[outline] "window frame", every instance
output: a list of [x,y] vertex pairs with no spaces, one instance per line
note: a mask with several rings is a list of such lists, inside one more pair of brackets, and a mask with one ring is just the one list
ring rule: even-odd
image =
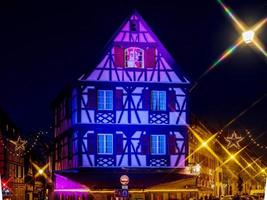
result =
[[[150,149],[151,155],[166,155],[166,135],[162,134],[152,134],[150,137],[151,148]],[[156,149],[155,147],[156,152],[152,151],[154,150],[153,145],[153,141],[155,141],[151,138],[155,137],[156,138],[155,142],[156,140]],[[160,145],[161,147],[160,140],[161,142],[160,138],[161,136],[164,140],[162,142],[163,146],[162,150],[163,148],[163,152],[160,152]]]
[[[114,146],[113,135],[112,133],[98,133],[97,136],[97,154],[102,155],[113,155],[114,150],[113,149]],[[100,142],[99,137],[100,136],[104,136],[103,143],[103,147],[104,145],[103,150],[105,151],[101,152],[98,150],[100,150],[99,145],[100,145],[99,140]],[[107,152],[108,149],[107,144],[107,136],[111,136],[111,152]]]
[[[97,91],[97,109],[101,111],[112,111],[114,107],[114,103],[113,96],[114,98],[113,90],[107,90],[101,89]],[[108,109],[107,92],[111,92],[111,108],[109,108]],[[103,108],[100,108],[100,94],[98,93],[103,92]]]
[[[167,111],[167,92],[164,90],[152,90],[151,93],[151,110],[154,111],[159,111],[159,112],[163,111]],[[156,98],[155,100],[154,98],[154,93]],[[162,97],[161,95],[163,94],[165,95]],[[162,99],[161,98],[161,97],[163,98],[164,97],[164,99]],[[164,104],[163,103],[162,105],[163,101],[164,100]],[[153,105],[156,104],[155,106]]]

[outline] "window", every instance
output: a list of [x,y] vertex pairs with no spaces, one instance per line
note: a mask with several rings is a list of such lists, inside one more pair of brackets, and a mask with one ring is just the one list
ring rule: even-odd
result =
[[68,145],[67,143],[68,147],[68,159],[71,160],[73,156],[73,141],[71,140],[73,140],[71,136],[69,136],[68,139]]
[[113,91],[111,90],[98,90],[98,99],[97,97],[98,101],[97,101],[98,103],[98,110],[113,110]]
[[137,20],[130,20],[130,30],[134,32],[139,31],[139,24]]
[[151,100],[152,104],[151,105],[151,109],[154,111],[166,111],[166,91],[159,91],[153,90],[151,94]]
[[161,155],[166,154],[166,136],[164,135],[151,135],[151,154],[157,155],[158,154],[159,154]]
[[98,134],[97,141],[97,150],[98,154],[112,154],[113,152],[113,135],[111,134]]
[[57,155],[57,159],[60,160],[61,160],[62,156],[62,147],[61,143],[58,143]]
[[130,47],[125,50],[126,63],[126,67],[129,68],[144,68],[144,50],[137,47]]

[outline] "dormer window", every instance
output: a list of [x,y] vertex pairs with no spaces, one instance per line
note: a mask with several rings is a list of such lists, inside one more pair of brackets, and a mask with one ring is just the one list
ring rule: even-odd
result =
[[144,68],[144,50],[140,48],[136,47],[130,47],[126,49],[125,48],[126,68]]
[[139,31],[139,24],[137,20],[130,20],[130,31],[135,32]]

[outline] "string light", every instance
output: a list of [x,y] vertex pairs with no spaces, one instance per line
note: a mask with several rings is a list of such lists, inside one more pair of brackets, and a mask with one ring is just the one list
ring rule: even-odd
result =
[[261,149],[267,149],[267,146],[257,142],[255,138],[254,138],[250,132],[251,131],[246,130],[246,133],[249,140],[254,144],[255,144],[255,146]]
[[[40,131],[36,133],[34,138],[33,141],[34,141],[27,150],[25,147],[24,149],[22,145],[21,147],[21,142],[19,148],[15,146],[15,151],[13,151],[14,148],[11,150],[8,144],[9,144],[8,142],[12,143],[12,144],[16,145],[16,142],[8,139],[9,138],[6,138],[2,135],[0,139],[0,142],[6,151],[10,154],[14,156],[20,157],[25,155],[31,152],[31,151],[36,145],[38,141],[41,137],[39,136],[44,135],[49,133],[47,132]],[[25,142],[25,144],[28,143],[29,145],[29,142],[25,140],[21,140]],[[20,137],[19,135],[18,139],[18,141]],[[22,152],[24,153],[21,153]]]

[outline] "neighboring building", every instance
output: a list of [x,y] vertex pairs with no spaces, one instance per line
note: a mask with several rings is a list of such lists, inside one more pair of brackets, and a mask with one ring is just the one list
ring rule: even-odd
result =
[[11,141],[17,141],[19,135],[19,131],[11,120],[5,112],[1,110],[0,113],[0,172],[2,180],[2,184],[3,196],[4,199],[25,200],[25,193],[24,172],[24,153],[22,149],[16,150],[15,144]]
[[[131,199],[176,199],[179,192],[187,192],[186,188],[171,190],[166,189],[162,190],[153,189],[156,185],[181,179],[183,175],[179,174],[179,170],[184,168],[186,164],[185,159],[188,149],[187,135],[188,107],[188,93],[189,81],[185,78],[177,64],[139,14],[135,10],[130,17],[126,19],[105,50],[105,53],[96,67],[89,73],[82,75],[75,85],[63,92],[54,102],[55,129],[54,127],[55,150],[53,156],[54,199],[110,199],[114,194],[114,189],[121,188],[119,179],[122,174],[126,174],[130,177],[129,190]],[[196,190],[187,190],[191,192]]]
[[[262,163],[260,159],[261,157],[256,154],[257,151],[253,152],[253,146],[248,146],[249,143],[244,136],[240,143],[240,147],[236,148],[234,145],[227,150],[233,154],[239,150],[243,147],[246,148],[238,154],[235,158],[239,164],[233,160],[231,160],[225,164],[222,169],[223,171],[222,186],[223,184],[222,191],[222,195],[248,194],[251,194],[251,190],[264,190],[265,183],[266,181],[266,177],[264,173],[261,173],[261,170],[265,168],[266,164]],[[220,156],[224,160],[229,160],[229,155],[222,150]],[[223,143],[227,147],[226,141],[223,137],[219,139],[221,143]],[[237,132],[237,135],[241,137],[243,135]],[[224,135],[229,137],[229,132],[228,134],[224,133]],[[240,179],[243,181],[239,184]],[[231,134],[234,132],[232,130]]]
[[[189,151],[188,155],[191,155],[188,160],[188,168],[196,174],[195,181],[195,185],[199,190],[199,197],[203,197],[211,195],[219,197],[222,193],[222,169],[217,167],[219,166],[219,162],[207,149],[204,145],[200,143],[196,136],[190,130],[189,137]],[[213,135],[209,129],[202,123],[194,117],[192,115],[191,120],[191,125],[192,129],[204,142],[208,140]],[[207,144],[211,149],[215,150],[215,140],[213,140]],[[196,167],[200,167],[198,168],[196,173]]]
[[30,162],[25,162],[26,166],[25,164],[25,180],[24,178],[26,187],[25,194],[25,200],[33,200],[34,188],[34,180],[33,167],[31,163],[31,159],[29,156],[29,158],[25,160]]

